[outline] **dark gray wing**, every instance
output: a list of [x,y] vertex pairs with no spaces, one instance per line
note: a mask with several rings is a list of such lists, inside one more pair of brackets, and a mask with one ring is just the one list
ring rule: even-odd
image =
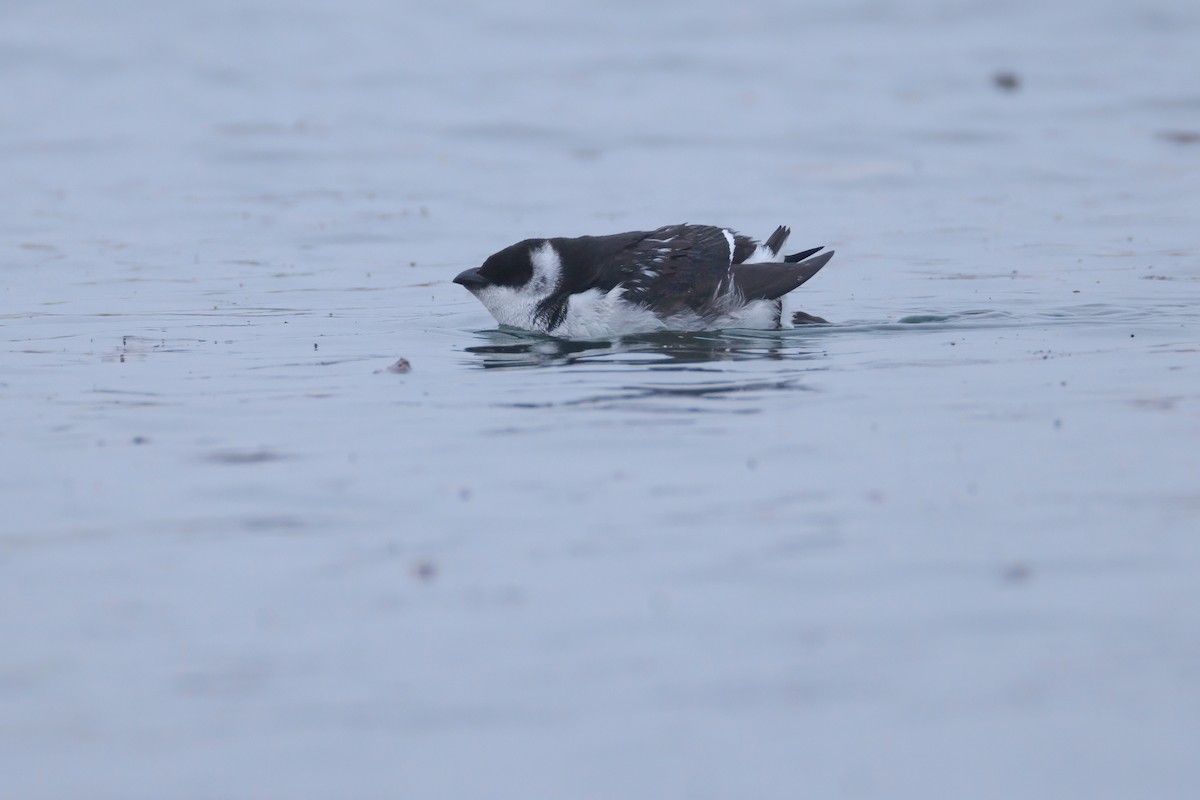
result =
[[617,282],[625,285],[626,299],[643,305],[659,314],[669,315],[686,310],[702,313],[731,280],[731,240],[736,235],[716,226],[675,225],[661,228],[649,233],[625,249],[602,267],[602,271],[622,279]]
[[770,263],[738,264],[733,267],[733,284],[746,300],[766,299],[771,300],[779,298],[795,289],[812,277],[833,257],[835,251],[830,251],[797,263]]

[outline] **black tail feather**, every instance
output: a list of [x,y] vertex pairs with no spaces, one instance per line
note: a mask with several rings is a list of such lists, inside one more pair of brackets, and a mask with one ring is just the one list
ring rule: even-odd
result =
[[783,260],[787,263],[795,263],[800,262],[822,250],[824,246],[818,247],[795,254],[786,256]]
[[786,226],[781,225],[771,234],[764,243],[764,246],[774,254],[778,254],[786,241],[790,234],[790,228]]

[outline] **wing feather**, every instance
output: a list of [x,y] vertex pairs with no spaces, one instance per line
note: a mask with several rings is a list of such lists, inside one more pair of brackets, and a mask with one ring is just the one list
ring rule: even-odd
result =
[[733,279],[734,285],[746,300],[764,299],[771,300],[776,299],[794,290],[815,275],[835,255],[833,250],[798,263],[761,263],[735,265]]

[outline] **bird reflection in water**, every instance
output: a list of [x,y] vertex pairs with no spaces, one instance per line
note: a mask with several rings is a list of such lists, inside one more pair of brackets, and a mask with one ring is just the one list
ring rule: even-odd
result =
[[498,329],[477,332],[488,343],[465,348],[466,352],[478,357],[478,365],[485,368],[547,367],[594,362],[629,365],[696,367],[710,362],[750,360],[799,360],[812,358],[819,353],[810,337],[796,335],[798,331],[729,331],[694,333],[662,332],[592,340],[573,340],[508,329]]

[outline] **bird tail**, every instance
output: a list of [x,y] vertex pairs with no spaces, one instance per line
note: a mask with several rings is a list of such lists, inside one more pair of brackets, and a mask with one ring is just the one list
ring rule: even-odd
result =
[[773,257],[779,253],[790,234],[790,228],[781,224],[765,241],[762,245],[770,251]]
[[817,247],[799,253],[787,256],[783,259],[787,263],[796,263],[801,262],[822,250],[824,247]]

